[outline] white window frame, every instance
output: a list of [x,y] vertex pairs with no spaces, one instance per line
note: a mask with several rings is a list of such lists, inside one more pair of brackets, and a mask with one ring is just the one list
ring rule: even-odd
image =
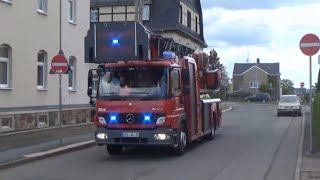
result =
[[[77,62],[76,58],[73,56],[72,55],[69,59],[69,63],[71,71],[69,72],[68,83],[68,87],[69,91],[76,91],[76,87],[77,83],[76,81],[77,67],[76,69]],[[71,77],[72,84],[70,87],[70,75]],[[70,62],[73,61],[73,63]]]
[[99,12],[97,8],[91,8],[90,14],[90,18],[91,22],[98,22]]
[[150,19],[150,14],[151,16],[150,11],[150,5],[144,5],[143,7],[142,20],[147,21],[151,20]]
[[7,83],[5,84],[0,84],[0,89],[6,89],[10,88],[10,77],[11,73],[10,70],[11,72],[10,66],[11,68],[10,52],[10,47],[8,47],[4,45],[0,45],[1,48],[1,46],[7,49],[8,51],[8,56],[9,56],[8,58],[2,57],[0,57],[0,62],[2,62],[6,63],[7,67]]
[[12,4],[12,0],[0,0],[3,2],[7,3]]
[[73,24],[76,24],[76,13],[77,15],[76,10],[76,0],[68,0],[68,21]]
[[[38,54],[42,54],[44,55],[44,59],[43,61],[45,62],[39,62],[39,59],[37,59],[37,89],[40,90],[47,90],[47,72],[48,74],[47,70],[48,68],[47,61],[48,63],[47,57],[47,53],[44,51],[39,51]],[[43,80],[43,85],[39,85],[38,82],[38,70],[39,66],[43,67],[43,72],[42,76]]]
[[[40,128],[44,128],[49,127],[49,115],[46,113],[41,113],[37,114],[37,127]],[[42,123],[44,122],[40,122],[40,118],[41,116],[45,116],[46,118],[46,122]]]
[[249,87],[252,88],[259,88],[259,82],[255,81],[250,81],[249,83]]
[[37,0],[37,11],[42,14],[47,14],[48,10],[48,1],[46,0]]
[[[0,116],[0,131],[7,131],[14,130],[14,126],[15,128],[14,123],[14,117],[12,116]],[[7,118],[11,119],[10,124],[10,126],[2,126],[2,123],[3,119],[4,119]]]

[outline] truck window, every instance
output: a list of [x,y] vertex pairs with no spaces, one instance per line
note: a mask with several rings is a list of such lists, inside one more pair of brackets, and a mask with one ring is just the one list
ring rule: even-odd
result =
[[180,90],[180,73],[178,69],[173,69],[171,72],[172,87],[171,90],[173,95],[176,96],[179,94]]

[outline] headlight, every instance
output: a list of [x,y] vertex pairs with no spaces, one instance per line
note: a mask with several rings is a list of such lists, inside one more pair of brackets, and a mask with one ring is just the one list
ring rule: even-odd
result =
[[160,125],[158,124],[164,124],[166,119],[165,117],[159,117],[156,122],[156,124]]
[[98,119],[99,123],[103,124],[107,124],[106,121],[104,117],[98,117]]
[[298,106],[294,106],[294,109],[299,109],[301,107]]
[[279,109],[284,109],[286,107],[284,106],[279,106]]

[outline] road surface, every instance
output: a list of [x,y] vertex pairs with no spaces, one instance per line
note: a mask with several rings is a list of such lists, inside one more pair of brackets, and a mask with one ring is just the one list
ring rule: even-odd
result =
[[276,117],[276,105],[256,104],[235,104],[233,110],[224,114],[224,119],[223,126],[215,140],[199,142],[192,146],[184,156],[178,157],[168,155],[166,151],[156,151],[152,149],[134,150],[117,157],[111,157],[106,154],[105,147],[95,147],[50,158],[27,164],[6,170],[0,171],[0,180],[68,180],[72,179],[109,180],[226,180],[293,180],[297,160],[302,118],[300,117]]

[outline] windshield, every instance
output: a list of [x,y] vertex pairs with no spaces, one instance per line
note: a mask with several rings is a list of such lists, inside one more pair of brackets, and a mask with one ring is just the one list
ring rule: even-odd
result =
[[106,68],[106,74],[100,77],[99,90],[99,98],[109,99],[113,100],[138,99],[159,99],[167,97],[168,91],[167,85],[168,83],[168,75],[169,68],[165,67],[119,67],[115,68]]
[[280,102],[284,103],[289,102],[298,102],[298,98],[296,97],[282,97],[280,101]]

